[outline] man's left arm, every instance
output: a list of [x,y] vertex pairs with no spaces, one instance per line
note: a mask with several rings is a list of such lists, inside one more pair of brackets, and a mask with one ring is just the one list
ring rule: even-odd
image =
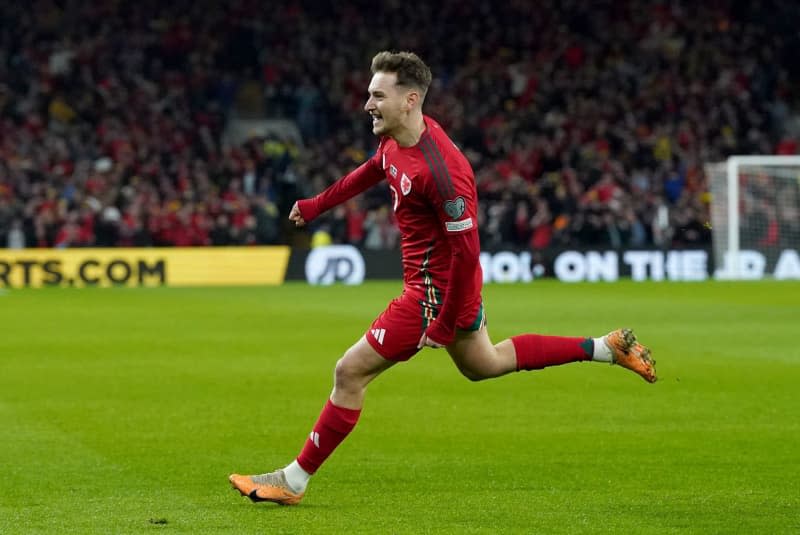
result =
[[452,253],[447,287],[445,293],[445,299],[437,317],[430,325],[420,341],[420,346],[427,345],[434,347],[446,346],[454,340],[458,316],[460,311],[466,306],[465,299],[473,295],[480,288],[473,288],[477,280],[482,280],[479,273],[480,265],[479,257],[480,253],[480,246],[477,228],[473,228],[466,232],[447,234]]

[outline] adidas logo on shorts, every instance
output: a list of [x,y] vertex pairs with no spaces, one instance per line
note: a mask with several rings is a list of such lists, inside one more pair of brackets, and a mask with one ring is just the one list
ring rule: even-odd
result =
[[371,331],[370,331],[372,335],[379,344],[382,345],[384,340],[385,333],[385,329],[381,328],[379,329],[371,329]]

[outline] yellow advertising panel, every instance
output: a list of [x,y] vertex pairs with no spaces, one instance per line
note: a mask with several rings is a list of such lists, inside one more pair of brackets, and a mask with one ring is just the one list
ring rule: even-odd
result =
[[217,247],[73,249],[48,249],[0,250],[0,288],[40,287],[45,286],[77,287],[90,286],[216,286],[277,285],[284,281],[291,248],[283,246],[263,247]]

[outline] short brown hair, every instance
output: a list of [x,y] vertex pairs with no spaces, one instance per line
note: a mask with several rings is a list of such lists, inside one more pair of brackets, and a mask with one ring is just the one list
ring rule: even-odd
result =
[[399,52],[381,51],[372,58],[371,71],[373,74],[380,72],[395,73],[397,77],[397,85],[415,87],[421,90],[423,99],[432,80],[431,70],[416,53],[404,51]]

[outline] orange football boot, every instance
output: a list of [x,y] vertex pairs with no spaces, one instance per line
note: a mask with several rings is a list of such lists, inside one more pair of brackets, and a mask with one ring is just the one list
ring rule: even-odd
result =
[[653,383],[657,380],[655,365],[655,360],[652,359],[650,350],[638,342],[632,330],[628,329],[618,329],[608,334],[605,338],[605,343],[611,350],[613,357],[613,362],[638,374],[646,381]]
[[279,470],[274,472],[258,475],[245,475],[233,474],[228,477],[234,488],[239,491],[241,495],[249,497],[254,502],[268,501],[276,503],[280,505],[294,505],[300,502],[305,493],[296,493],[289,487],[283,470]]

